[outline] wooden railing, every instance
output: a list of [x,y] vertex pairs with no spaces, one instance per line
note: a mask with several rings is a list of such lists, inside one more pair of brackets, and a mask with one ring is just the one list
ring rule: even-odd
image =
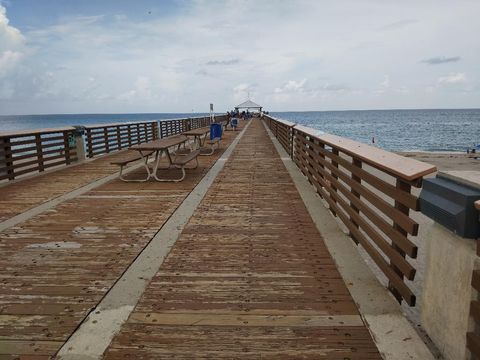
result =
[[160,138],[163,138],[168,137],[174,135],[180,134],[188,130],[187,121],[187,119],[174,119],[172,120],[164,120],[160,121]]
[[[12,180],[21,175],[43,171],[54,166],[67,165],[78,160],[82,160],[86,157],[91,158],[103,154],[128,148],[133,145],[178,134],[193,129],[211,125],[212,119],[208,116],[199,117],[156,121],[156,120],[141,122],[117,123],[48,129],[30,131],[8,132],[0,133],[0,180]],[[218,122],[226,120],[226,115],[216,115],[212,120]]]
[[270,129],[275,136],[288,154],[291,156],[293,152],[293,128],[296,124],[288,121],[274,118],[275,117],[267,116],[265,118],[268,125]]
[[[400,303],[403,299],[411,306],[415,305],[416,297],[404,279],[414,280],[416,269],[406,258],[417,258],[417,247],[408,237],[418,235],[418,224],[409,214],[410,210],[419,211],[419,200],[411,191],[411,187],[421,187],[422,177],[436,171],[435,166],[397,155],[359,142],[329,134],[320,134],[316,130],[298,125],[291,125],[291,140],[293,144],[292,159],[320,195],[328,204],[330,211],[343,222],[356,244],[361,245],[389,281],[389,289]],[[267,116],[263,118],[271,129],[277,129],[276,137],[288,153],[289,141],[285,140],[286,127],[291,124]]]
[[195,118],[189,119],[189,129],[194,129],[209,126],[212,122],[210,118],[211,117],[201,117],[199,118]]
[[35,131],[28,131],[5,133],[0,134],[0,180],[12,180],[21,175],[32,173],[42,172],[46,169],[53,167],[70,163],[77,160],[74,132],[76,128],[70,127],[46,129]]
[[[182,119],[162,120],[160,122],[160,138],[163,138],[183,133],[183,132],[198,128],[203,127],[209,126],[212,122],[209,116],[199,117]],[[226,119],[226,115],[217,115],[213,118],[215,122],[219,122]]]
[[[472,274],[472,278],[471,283],[474,293],[472,297],[474,300],[471,301],[470,308],[470,317],[472,318],[474,325],[472,331],[467,333],[467,348],[470,352],[473,359],[480,359],[480,302],[479,298],[480,290],[480,270],[475,269]],[[479,222],[480,220],[480,200],[475,201],[475,207],[479,213]],[[477,249],[476,253],[477,257],[480,256],[480,239],[477,239]]]
[[85,131],[86,151],[87,157],[91,158],[97,155],[103,154],[127,148],[133,145],[153,140],[158,138],[158,125],[157,121],[149,121],[147,122],[117,123],[111,124],[85,126]]

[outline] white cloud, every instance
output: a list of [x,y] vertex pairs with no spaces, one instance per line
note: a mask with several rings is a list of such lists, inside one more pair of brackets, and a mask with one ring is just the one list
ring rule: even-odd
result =
[[387,89],[390,87],[390,76],[388,75],[384,75],[384,79],[381,83],[380,85],[382,87],[380,88]]
[[383,81],[380,82],[377,87],[374,91],[375,94],[383,94],[390,90],[391,84],[390,76],[388,75],[384,75],[383,77]]
[[463,84],[467,82],[467,78],[465,73],[450,73],[450,74],[438,78],[437,82],[440,84]]
[[[23,51],[25,39],[19,30],[9,24],[9,20],[6,15],[6,8],[0,4],[0,78],[4,77],[12,71],[19,63],[23,56]],[[11,91],[8,91],[9,95],[12,96]],[[5,91],[1,92],[5,94]]]
[[[64,13],[55,24],[33,27],[23,23],[22,32],[11,25],[4,7],[0,7],[0,98],[12,100],[0,102],[0,113],[117,112],[159,112],[208,111],[208,104],[213,101],[217,110],[227,110],[249,96],[270,110],[334,109],[408,107],[478,106],[480,43],[471,41],[471,34],[480,32],[480,25],[476,16],[480,11],[480,2],[459,0],[455,3],[430,1],[416,3],[414,19],[410,7],[394,2],[367,0],[367,4],[352,0],[318,2],[305,0],[272,2],[247,0],[222,2],[199,0],[175,2],[183,10],[157,16],[155,12],[145,18],[139,19],[116,8],[111,13],[95,14],[87,17],[72,13]],[[431,62],[450,61],[446,66],[426,66],[419,59]],[[472,90],[466,94],[462,86],[445,86],[465,82]],[[461,63],[462,71],[449,74],[445,68],[454,70]],[[430,58],[447,53],[450,58]],[[451,18],[462,18],[462,22],[451,23]],[[432,86],[436,89],[427,95],[425,89]],[[33,1],[31,11],[42,3]],[[450,60],[451,56],[461,58],[461,62]]]
[[233,99],[235,103],[240,102],[245,100],[249,97],[251,98],[255,96],[255,90],[254,92],[255,85],[253,84],[241,83],[234,87],[233,90],[234,94],[233,95]]
[[7,50],[2,53],[0,53],[0,78],[4,76],[9,73],[12,69],[16,67],[16,66],[22,58],[24,53],[8,50]]
[[6,8],[0,4],[0,53],[8,50],[15,49],[19,47],[23,46],[25,40],[23,36],[19,30],[9,24],[9,20],[6,15]]
[[275,94],[276,93],[291,92],[302,92],[306,83],[307,79],[303,79],[298,81],[292,80],[290,80],[283,85],[282,87],[278,87],[274,89]]
[[380,31],[388,31],[400,29],[407,27],[413,24],[418,23],[418,20],[412,19],[403,19],[405,20],[400,20],[383,26],[378,29]]

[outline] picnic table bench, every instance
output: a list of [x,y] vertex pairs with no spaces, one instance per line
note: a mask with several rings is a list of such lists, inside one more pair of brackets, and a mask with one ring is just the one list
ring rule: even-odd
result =
[[[163,139],[159,139],[145,143],[132,146],[129,150],[137,151],[138,153],[121,160],[112,163],[120,166],[120,180],[127,182],[144,182],[152,178],[157,181],[163,182],[166,181],[178,182],[184,180],[186,174],[185,170],[188,163],[195,160],[195,166],[190,169],[198,167],[198,161],[197,157],[201,154],[199,149],[187,152],[179,152],[180,147],[188,141],[188,137],[184,135],[178,135]],[[124,179],[122,172],[123,168],[127,163],[142,159],[147,173],[146,179]],[[182,170],[182,175],[178,178],[159,178],[156,172],[160,169],[169,169],[171,168],[178,168]],[[160,167],[159,164],[163,153],[165,153],[168,164],[166,167]],[[148,166],[148,158],[155,152],[155,157],[153,169]],[[178,148],[173,154],[173,160],[169,149],[176,147]]]
[[141,154],[137,153],[130,152],[127,156],[121,159],[111,162],[111,164],[120,166],[120,170],[119,177],[122,181],[131,182],[142,182],[148,180],[148,176],[147,179],[137,180],[128,180],[123,177],[123,170],[125,166],[132,162],[138,161],[143,159],[145,161],[145,165],[147,163],[149,158],[154,152],[155,151],[144,152],[143,157]]
[[209,146],[210,144],[210,151],[206,153],[202,153],[201,155],[211,155],[214,153],[215,149],[215,144],[217,149],[221,148],[220,147],[220,143],[221,139],[220,137],[216,137],[214,138],[206,141],[208,142],[206,142]]
[[[200,152],[200,155],[212,155],[215,150],[215,144],[217,149],[220,148],[220,143],[221,137],[216,137],[212,139],[207,140],[207,136],[210,132],[210,127],[202,127],[182,133],[187,136],[194,137],[194,141],[198,149],[202,150],[207,149],[209,152]],[[203,146],[206,144],[210,146],[209,150]]]

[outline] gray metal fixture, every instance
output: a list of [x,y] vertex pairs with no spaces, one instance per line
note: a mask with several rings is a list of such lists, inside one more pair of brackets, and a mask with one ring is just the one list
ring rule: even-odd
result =
[[476,238],[480,237],[480,226],[478,210],[475,209],[474,202],[480,198],[480,189],[469,186],[438,175],[436,178],[432,178],[424,179],[422,190],[420,196],[420,205],[422,213],[462,237],[467,238]]

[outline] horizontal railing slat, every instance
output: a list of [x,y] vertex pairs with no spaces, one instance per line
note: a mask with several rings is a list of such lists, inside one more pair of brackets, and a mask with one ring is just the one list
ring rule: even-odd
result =
[[372,191],[351,179],[347,174],[341,171],[330,163],[325,160],[308,148],[305,150],[324,166],[328,168],[331,172],[340,178],[353,189],[366,199],[373,205],[383,212],[387,216],[398,224],[410,234],[415,235],[418,233],[418,224],[412,219],[401,212]]

